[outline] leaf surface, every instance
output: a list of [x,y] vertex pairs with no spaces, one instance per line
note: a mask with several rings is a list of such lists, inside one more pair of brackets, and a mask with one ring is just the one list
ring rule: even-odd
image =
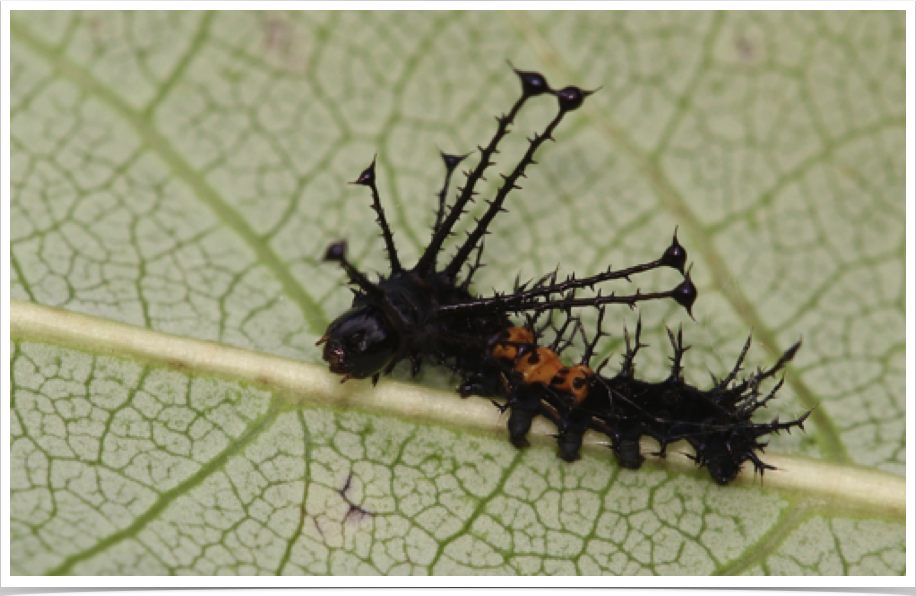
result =
[[[905,568],[904,213],[904,13],[114,13],[24,12],[12,14],[11,141],[12,145],[11,570],[13,574],[303,573],[720,574],[902,574]],[[450,394],[455,379],[431,369],[415,381],[401,368],[375,391],[353,382],[341,389],[321,368],[315,339],[349,301],[339,269],[318,262],[330,240],[348,238],[351,259],[365,270],[384,270],[386,261],[364,189],[346,185],[378,154],[380,190],[404,262],[410,263],[425,247],[442,173],[435,147],[458,154],[485,143],[518,92],[503,59],[544,73],[554,86],[603,87],[559,129],[487,237],[486,267],[475,281],[481,293],[551,271],[587,273],[653,258],[666,246],[675,227],[691,258],[700,295],[693,322],[672,306],[651,303],[640,310],[649,335],[640,374],[658,379],[668,365],[664,327],[682,324],[689,343],[687,378],[700,385],[730,369],[750,329],[756,338],[747,368],[767,365],[801,336],[805,343],[772,410],[787,419],[815,407],[807,433],[775,437],[767,456],[785,470],[719,488],[678,458],[634,472],[618,468],[600,445],[572,466],[555,459],[548,436],[523,453],[509,446],[497,411]],[[524,137],[544,127],[555,109],[547,100],[525,110],[496,161],[506,172],[525,149]],[[634,326],[636,313],[615,312],[605,320],[604,355],[620,354],[623,325]],[[677,274],[662,272],[638,281],[644,291],[669,288]]]

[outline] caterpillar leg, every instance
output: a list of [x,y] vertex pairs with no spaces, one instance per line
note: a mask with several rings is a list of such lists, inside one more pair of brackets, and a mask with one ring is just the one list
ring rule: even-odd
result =
[[640,452],[639,438],[625,438],[618,441],[617,444],[612,446],[614,452],[618,462],[622,466],[631,469],[639,469],[645,459]]
[[575,461],[579,459],[584,433],[592,426],[592,416],[589,414],[580,410],[574,410],[566,416],[565,424],[560,429],[557,435],[558,449],[558,456],[565,461]]
[[511,410],[507,424],[510,442],[519,449],[528,447],[530,443],[527,439],[527,435],[535,418],[545,412],[542,399],[543,387],[517,384],[511,392],[506,406]]

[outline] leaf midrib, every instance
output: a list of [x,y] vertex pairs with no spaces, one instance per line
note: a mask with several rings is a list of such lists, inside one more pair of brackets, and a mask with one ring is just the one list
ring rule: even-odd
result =
[[[267,388],[291,406],[307,402],[324,407],[342,407],[448,426],[459,425],[466,430],[504,434],[505,430],[487,400],[461,400],[449,393],[405,383],[384,381],[374,388],[367,382],[353,382],[341,385],[338,378],[319,366],[206,341],[172,335],[84,314],[13,299],[11,305],[10,338],[22,341],[40,341],[97,353],[104,353],[155,365],[173,366],[196,375],[213,376]],[[852,465],[828,463],[801,457],[780,456],[767,452],[768,460],[780,470],[766,475],[765,489],[786,491],[796,498],[819,501],[833,509],[866,512],[872,516],[900,521],[906,518],[906,477]],[[695,471],[695,464],[684,455],[670,454],[666,460],[652,461],[651,466],[687,472]],[[543,421],[533,429],[535,442],[549,441],[551,431]],[[745,470],[735,482],[749,485],[760,483],[752,470]],[[586,451],[607,450],[587,437]]]
[[[180,181],[253,251],[256,260],[265,266],[280,284],[286,294],[298,307],[312,334],[319,336],[328,321],[323,308],[292,275],[287,265],[270,246],[266,238],[256,233],[239,212],[228,203],[152,124],[152,111],[165,98],[161,93],[143,110],[136,109],[103,84],[81,65],[70,60],[52,45],[42,40],[16,18],[10,18],[11,35],[49,63],[59,75],[113,110],[129,125],[148,148],[158,156]],[[611,140],[629,154],[665,206],[677,216],[681,226],[691,235],[693,245],[707,265],[714,280],[732,279],[725,261],[710,239],[708,232],[658,164],[657,155],[646,153],[607,115],[586,107],[586,113]],[[817,441],[823,454],[835,462],[851,463],[851,459],[832,419],[824,408],[817,408],[819,401],[800,375],[789,375],[787,381],[801,401],[812,411],[810,418],[818,426]],[[773,332],[766,324],[738,285],[720,281],[717,285],[738,316],[754,329],[756,338],[773,354],[782,352]],[[528,22],[525,15],[513,13],[514,23],[528,42],[544,60],[569,76],[570,70],[553,46]],[[194,37],[195,41],[166,80],[173,81],[191,64],[197,51],[208,34],[211,18],[203,18]],[[715,37],[717,27],[713,26],[706,41],[707,51]],[[686,106],[682,105],[672,120],[679,118]],[[696,72],[694,80],[701,78]]]

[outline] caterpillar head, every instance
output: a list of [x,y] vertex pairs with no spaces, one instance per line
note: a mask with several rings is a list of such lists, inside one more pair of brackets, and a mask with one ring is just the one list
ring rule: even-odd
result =
[[328,362],[330,371],[334,373],[344,375],[344,380],[351,378],[361,379],[377,375],[390,364],[397,354],[399,346],[399,338],[391,328],[382,312],[371,306],[363,306],[349,309],[333,321],[317,345],[324,344],[323,359]]

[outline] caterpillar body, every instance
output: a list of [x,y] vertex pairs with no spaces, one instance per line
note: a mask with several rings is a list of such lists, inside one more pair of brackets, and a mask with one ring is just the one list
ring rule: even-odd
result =
[[[556,272],[509,292],[477,297],[470,288],[474,274],[480,267],[486,231],[534,160],[535,153],[552,136],[566,115],[579,108],[592,92],[571,86],[553,91],[542,74],[514,69],[523,91],[508,113],[497,118],[497,129],[487,146],[479,148],[480,158],[451,204],[447,200],[450,179],[465,156],[442,154],[446,170],[429,244],[413,268],[403,267],[377,191],[374,159],[352,184],[368,187],[390,265],[390,274],[374,283],[346,259],[346,241],[333,242],[323,259],[340,264],[347,275],[354,297],[351,307],[333,321],[317,344],[323,346],[323,359],[342,380],[371,378],[373,383],[407,359],[415,376],[424,362],[446,366],[463,378],[457,391],[463,396],[476,394],[501,400],[499,408],[510,411],[508,423],[511,442],[523,448],[533,417],[545,416],[557,425],[559,454],[565,460],[577,459],[585,430],[592,429],[607,435],[620,465],[636,469],[643,462],[638,439],[647,435],[659,441],[662,456],[668,444],[685,439],[695,448],[697,464],[708,468],[713,478],[722,484],[731,481],[748,459],[760,473],[769,468],[756,454],[764,448],[760,436],[802,426],[807,415],[788,423],[753,424],[750,416],[776,394],[759,399],[758,383],[772,376],[791,359],[799,345],[790,348],[773,368],[737,382],[736,377],[747,348],[732,373],[705,392],[683,382],[680,363],[684,350],[680,333],[671,336],[675,352],[671,376],[660,382],[641,381],[634,376],[634,359],[640,347],[638,327],[634,348],[629,345],[619,374],[605,377],[588,364],[600,335],[605,306],[620,303],[632,308],[644,302],[671,299],[690,313],[698,294],[686,266],[687,252],[675,235],[659,257],[637,265],[580,278],[574,274],[558,281]],[[551,95],[557,99],[558,112],[543,131],[530,138],[524,155],[508,174],[447,264],[437,267],[444,243],[476,195],[475,189],[516,117],[530,99]],[[565,333],[569,326],[582,330],[572,311],[585,308],[600,309],[599,327],[579,363],[568,367],[561,358],[562,346],[573,342]],[[683,280],[668,291],[602,294],[603,283],[624,280],[660,268],[676,269]],[[567,313],[567,322],[550,345],[539,345],[543,333],[511,323],[511,315],[522,315],[531,320],[558,312]],[[576,292],[598,286],[597,295],[577,299]]]
[[[751,461],[757,474],[773,468],[757,455],[767,446],[760,437],[796,427],[802,429],[810,412],[788,422],[780,422],[777,417],[767,423],[753,423],[752,415],[774,398],[784,381],[779,380],[767,394],[761,393],[761,383],[775,376],[796,354],[801,342],[790,347],[771,368],[757,371],[743,379],[736,378],[752,341],[748,339],[733,369],[723,379],[714,379],[712,387],[704,391],[685,382],[681,364],[686,349],[681,331],[668,333],[674,353],[669,377],[652,383],[635,377],[635,359],[640,347],[641,324],[637,324],[634,344],[626,333],[626,351],[620,371],[615,376],[602,376],[600,372],[607,360],[594,371],[589,362],[600,334],[600,328],[578,364],[566,365],[557,350],[558,340],[549,346],[538,345],[535,330],[528,327],[512,327],[492,339],[491,358],[502,366],[505,402],[496,404],[501,411],[509,411],[508,425],[510,440],[518,447],[528,446],[526,436],[535,417],[544,416],[557,426],[558,455],[569,462],[578,458],[585,431],[592,429],[607,436],[617,460],[624,467],[638,469],[644,460],[640,450],[640,438],[647,436],[657,441],[660,447],[653,455],[664,458],[669,444],[684,440],[694,448],[696,464],[707,468],[713,479],[724,485],[733,480],[746,461]],[[470,385],[460,388],[469,395],[476,387]]]

